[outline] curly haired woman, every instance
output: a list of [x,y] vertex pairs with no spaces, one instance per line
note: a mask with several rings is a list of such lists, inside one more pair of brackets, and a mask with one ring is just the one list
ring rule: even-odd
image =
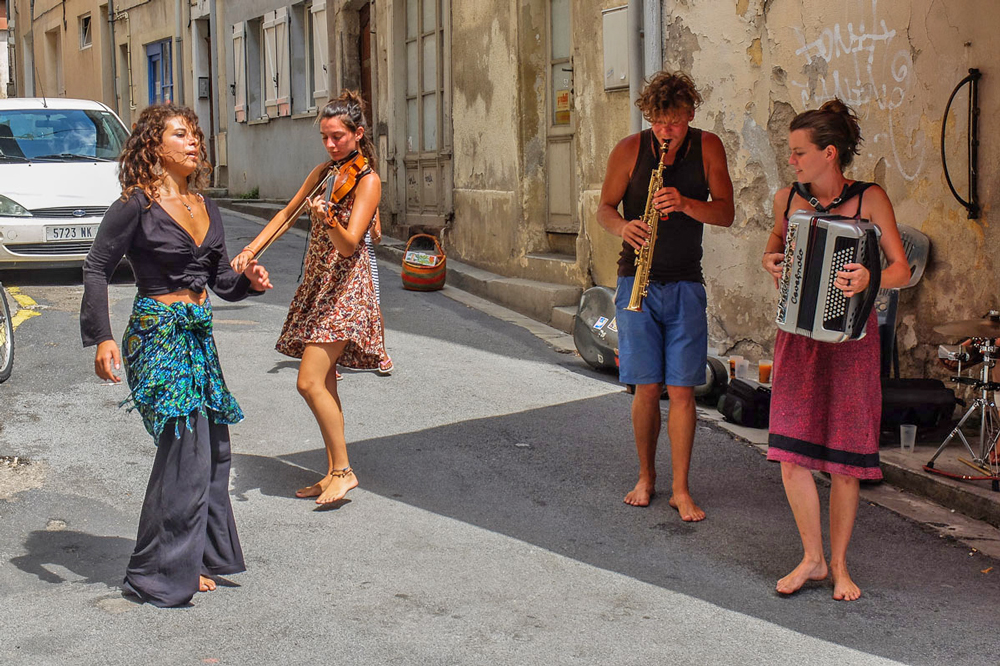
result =
[[84,265],[84,295],[80,313],[83,346],[97,345],[94,370],[99,378],[117,383],[122,356],[112,336],[108,306],[108,284],[123,255],[129,257],[138,291],[123,339],[125,370],[131,393],[124,403],[139,412],[146,428],[158,446],[140,517],[136,547],[127,568],[124,583],[126,590],[159,607],[187,605],[196,592],[216,589],[211,577],[245,571],[228,492],[231,454],[228,425],[242,421],[243,413],[225,385],[212,332],[212,307],[205,287],[224,300],[235,301],[271,287],[266,269],[251,261],[240,274],[230,269],[220,211],[215,203],[196,192],[205,185],[209,171],[203,135],[194,112],[186,108],[169,104],[149,106],[141,114],[120,158],[121,197],[108,209]]

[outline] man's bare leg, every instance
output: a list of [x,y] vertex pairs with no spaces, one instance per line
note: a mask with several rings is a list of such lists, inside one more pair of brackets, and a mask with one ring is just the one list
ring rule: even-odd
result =
[[696,421],[696,411],[693,387],[667,386],[670,403],[668,417],[668,434],[671,446],[672,468],[672,495],[668,504],[678,510],[681,519],[688,522],[696,522],[705,519],[705,512],[697,506],[691,496],[688,481]]
[[861,597],[861,590],[853,581],[848,572],[846,562],[846,554],[852,533],[859,499],[859,479],[837,474],[831,474],[830,513],[830,525],[831,547],[830,570],[834,585],[833,599],[838,600],[854,601]]
[[812,472],[808,469],[793,463],[781,462],[782,478],[787,498],[798,528],[804,551],[803,559],[795,569],[777,582],[776,589],[780,594],[791,594],[799,590],[807,580],[824,580],[829,572],[823,553],[819,498]]
[[661,425],[660,406],[661,384],[642,384],[636,386],[632,404],[632,416],[635,440],[639,463],[639,476],[636,486],[623,498],[626,504],[643,507],[648,506],[655,491],[655,456]]

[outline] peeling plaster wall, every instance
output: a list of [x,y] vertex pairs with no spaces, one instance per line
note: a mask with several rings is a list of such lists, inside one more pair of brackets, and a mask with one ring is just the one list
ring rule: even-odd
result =
[[[547,90],[547,0],[527,0],[495,3],[453,3],[452,18],[455,218],[446,235],[449,251],[460,259],[506,275],[589,286],[592,282],[591,248],[617,248],[621,242],[607,234],[597,223],[595,214],[606,160],[616,142],[628,132],[628,91],[603,91],[603,52],[594,46],[602,32],[602,9],[620,5],[619,0],[603,0],[598,6],[586,0],[572,1],[575,146],[576,155],[577,215],[581,223],[576,262],[544,267],[528,261],[528,253],[548,251],[545,230],[547,210],[546,154],[549,105]],[[614,267],[601,266],[595,270],[614,274]]]
[[[880,183],[894,202],[898,222],[916,228],[931,237],[931,261],[921,283],[901,294],[898,326],[903,376],[941,375],[934,358],[936,345],[947,341],[931,329],[946,321],[978,317],[1000,304],[997,219],[1000,202],[1000,137],[988,121],[1000,115],[1000,79],[996,64],[1000,41],[993,22],[981,17],[996,17],[996,0],[847,0],[835,3],[818,0],[741,0],[731,3],[701,3],[665,0],[663,7],[664,67],[689,72],[706,98],[692,124],[718,133],[726,148],[736,196],[736,219],[731,229],[706,229],[704,262],[709,298],[710,335],[715,346],[760,356],[772,354],[775,291],[760,267],[760,256],[773,221],[773,193],[793,180],[787,165],[787,126],[794,115],[837,95],[856,108],[866,141],[847,176]],[[945,184],[939,146],[944,107],[953,88],[971,66],[981,68],[979,195],[984,210],[980,219],[970,221]],[[967,92],[956,97],[948,127],[948,165],[957,189],[966,197]],[[613,252],[592,233],[593,273],[597,282],[610,282],[603,268],[614,262]],[[607,155],[607,145],[592,152],[595,160]]]
[[518,244],[521,210],[519,185],[521,175],[519,131],[518,52],[517,3],[452,3],[453,167],[455,222],[448,230],[446,237],[449,252],[483,267],[500,271],[510,264]]
[[628,89],[604,91],[603,21],[601,10],[619,6],[624,3],[617,0],[604,0],[599,8],[594,8],[588,3],[578,2],[574,5],[580,26],[575,35],[578,45],[594,44],[593,48],[577,48],[575,67],[578,74],[575,82],[578,125],[577,133],[578,179],[580,194],[580,216],[583,228],[576,252],[594,283],[614,286],[617,273],[617,256],[621,249],[621,239],[608,233],[597,221],[596,213],[609,155],[616,144],[630,133],[630,110]]

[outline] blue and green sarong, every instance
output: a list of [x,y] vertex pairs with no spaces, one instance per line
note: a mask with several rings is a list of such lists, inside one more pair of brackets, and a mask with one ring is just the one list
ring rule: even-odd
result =
[[243,412],[226,386],[213,336],[212,307],[208,299],[201,305],[178,302],[167,305],[140,294],[134,301],[133,310],[123,337],[122,347],[127,381],[132,393],[120,404],[140,413],[146,429],[156,442],[169,421],[176,418],[175,429],[198,413],[205,415],[212,423],[232,425],[243,420]]

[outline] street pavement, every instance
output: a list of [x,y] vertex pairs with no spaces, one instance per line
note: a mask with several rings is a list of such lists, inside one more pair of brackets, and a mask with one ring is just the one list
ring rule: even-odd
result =
[[[404,292],[393,267],[382,265],[382,299],[394,375],[346,371],[341,385],[351,460],[362,484],[332,511],[292,496],[294,489],[318,479],[326,461],[317,426],[295,388],[296,362],[273,350],[297,277],[305,240],[296,230],[263,256],[277,288],[261,297],[233,304],[214,299],[216,335],[226,379],[248,417],[233,428],[232,497],[248,568],[182,609],[159,609],[124,598],[119,589],[155,448],[137,416],[117,407],[128,391],[93,377],[93,349],[81,350],[78,331],[79,271],[4,274],[4,280],[35,300],[41,313],[18,327],[14,376],[0,387],[0,456],[19,457],[18,466],[0,463],[0,664],[758,664],[1000,664],[1000,562],[877,505],[861,503],[850,554],[853,575],[865,594],[855,603],[833,602],[829,582],[815,583],[788,599],[774,593],[774,582],[797,564],[801,548],[776,468],[756,448],[704,423],[697,432],[691,484],[708,520],[685,524],[668,505],[669,448],[664,442],[658,459],[661,493],[646,510],[621,503],[636,474],[627,395],[614,382],[517,326],[436,293]],[[135,293],[125,274],[111,288],[112,326],[120,336]],[[229,247],[239,249],[261,228],[257,223],[226,213]]]

